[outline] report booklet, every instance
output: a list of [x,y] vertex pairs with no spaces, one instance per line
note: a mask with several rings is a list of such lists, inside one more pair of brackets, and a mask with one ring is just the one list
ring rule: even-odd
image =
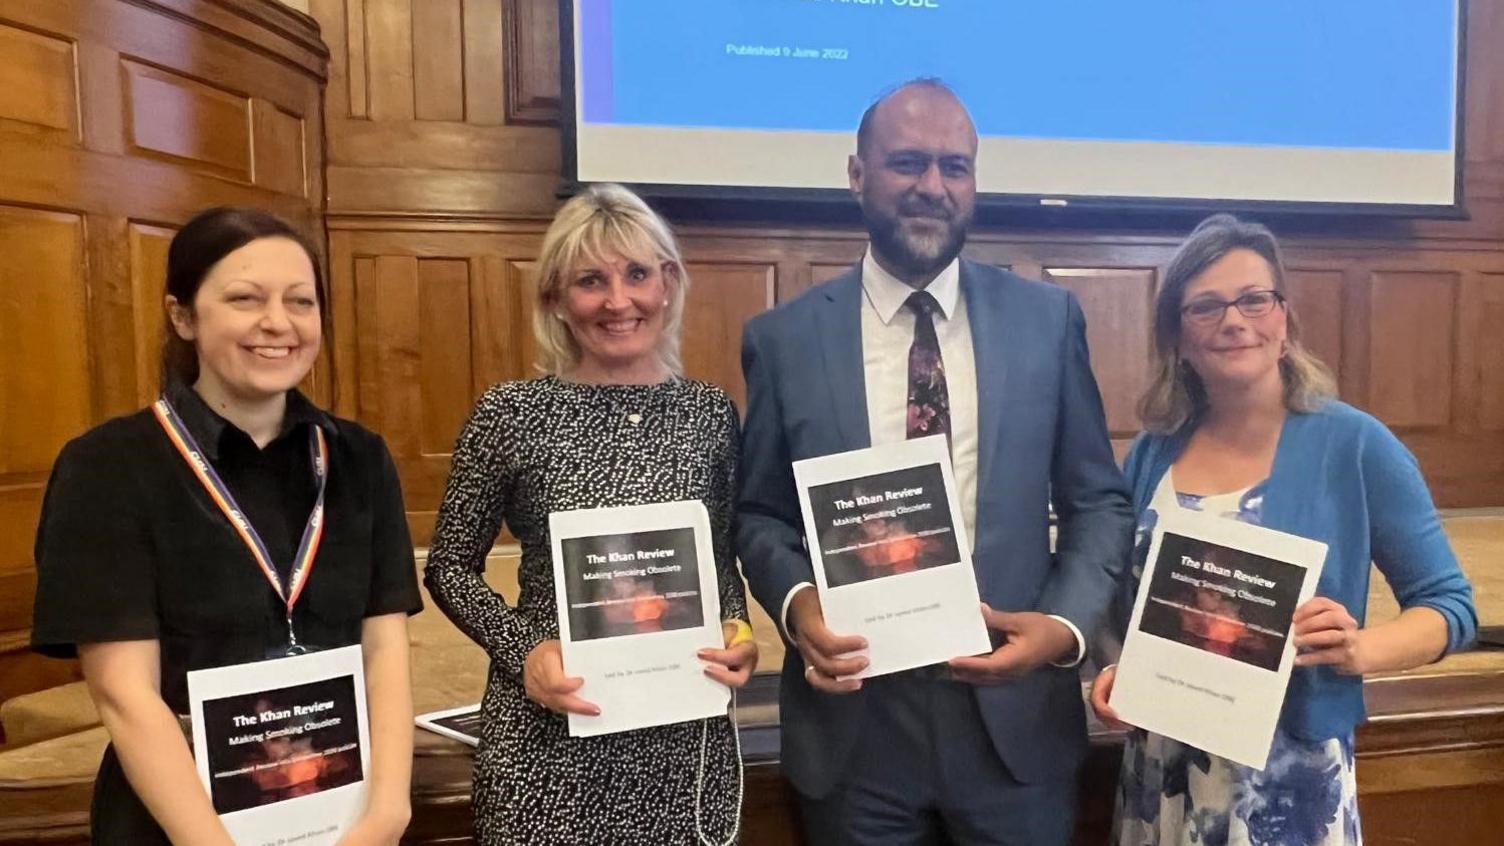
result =
[[1155,527],[1109,702],[1123,721],[1259,770],[1265,765],[1286,692],[1295,653],[1292,618],[1297,606],[1313,596],[1327,550],[1324,543],[1187,509],[1173,508],[1162,511]]
[[357,645],[278,659],[190,672],[188,678],[194,755],[198,773],[220,818],[237,844],[256,846],[271,843],[335,844],[366,808],[370,768],[369,737],[361,647]]
[[945,436],[939,435],[794,462],[793,467],[806,529],[806,537],[826,625],[838,635],[859,635],[867,639],[869,666],[856,677],[872,677],[987,652],[993,649],[980,611],[980,600]]
[[708,515],[702,502],[682,502],[558,512],[549,515],[560,635],[565,673],[585,679],[576,695],[600,707],[600,716],[568,715],[571,736],[590,736],[727,714],[730,689],[704,675],[699,649],[723,647],[717,577]]

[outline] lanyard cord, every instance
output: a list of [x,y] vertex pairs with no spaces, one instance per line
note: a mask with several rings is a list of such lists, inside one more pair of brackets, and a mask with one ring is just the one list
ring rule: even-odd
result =
[[704,831],[702,823],[702,804],[705,776],[708,734],[710,719],[703,720],[700,748],[700,759],[696,777],[695,800],[695,822],[698,841],[702,846],[730,846],[738,841],[744,795],[745,780],[739,729],[736,713],[736,693],[734,688],[731,692],[731,700],[728,717],[730,721],[736,757],[737,791],[730,832],[728,838],[719,844],[709,838]]

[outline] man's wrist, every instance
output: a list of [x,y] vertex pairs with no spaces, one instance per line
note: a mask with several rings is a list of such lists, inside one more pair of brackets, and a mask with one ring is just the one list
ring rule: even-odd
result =
[[1085,658],[1085,639],[1077,626],[1065,617],[1054,614],[1047,614],[1049,618],[1062,624],[1070,633],[1072,642],[1052,659],[1049,663],[1053,666],[1064,668],[1072,668],[1078,666]]

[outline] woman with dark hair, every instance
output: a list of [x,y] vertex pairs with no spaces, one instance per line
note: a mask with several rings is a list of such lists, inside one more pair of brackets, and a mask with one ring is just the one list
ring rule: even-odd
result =
[[[90,815],[94,843],[228,844],[231,840],[198,778],[185,732],[188,671],[234,665],[315,649],[362,645],[372,744],[369,806],[340,842],[347,844],[397,843],[409,815],[412,720],[406,617],[421,607],[401,493],[391,458],[381,438],[352,422],[329,416],[295,389],[314,365],[323,336],[324,297],[315,249],[289,225],[266,212],[220,207],[198,214],[173,238],[168,255],[163,393],[154,406],[102,424],[65,445],[54,466],[42,509],[35,549],[38,577],[32,644],[42,654],[79,658],[85,680],[112,742],[101,763]],[[231,513],[244,515],[237,532]]]
[[[1200,224],[1171,260],[1157,298],[1154,321],[1156,376],[1139,409],[1148,431],[1136,440],[1125,462],[1139,520],[1139,538],[1131,575],[1114,605],[1112,631],[1119,639],[1126,628],[1156,516],[1174,507],[1206,512],[1325,542],[1329,547],[1315,596],[1294,611],[1295,664],[1267,765],[1261,772],[1140,729],[1129,730],[1121,772],[1114,842],[1121,844],[1282,844],[1286,846],[1356,846],[1360,841],[1353,748],[1354,728],[1364,718],[1362,675],[1421,666],[1470,643],[1477,625],[1470,587],[1459,567],[1414,458],[1381,422],[1335,399],[1333,381],[1324,367],[1302,346],[1296,315],[1287,300],[1284,270],[1277,243],[1267,228],[1219,214]],[[1393,621],[1364,627],[1371,561],[1379,566],[1404,611]],[[1091,700],[1098,717],[1124,728],[1107,703],[1116,670],[1110,666],[1097,677]]]

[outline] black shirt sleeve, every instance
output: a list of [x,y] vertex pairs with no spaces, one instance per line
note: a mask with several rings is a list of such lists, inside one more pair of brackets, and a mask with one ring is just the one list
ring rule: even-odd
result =
[[149,522],[145,511],[151,500],[130,471],[121,446],[112,447],[107,424],[65,445],[53,468],[43,501],[34,551],[38,582],[35,598],[32,646],[43,654],[65,658],[75,656],[77,643],[157,639],[160,627],[157,603],[157,576]]
[[373,464],[371,497],[373,522],[372,533],[372,578],[368,604],[364,616],[369,617],[400,612],[415,614],[421,611],[423,606],[417,583],[414,552],[407,522],[403,497],[395,465],[385,442],[373,433]]

